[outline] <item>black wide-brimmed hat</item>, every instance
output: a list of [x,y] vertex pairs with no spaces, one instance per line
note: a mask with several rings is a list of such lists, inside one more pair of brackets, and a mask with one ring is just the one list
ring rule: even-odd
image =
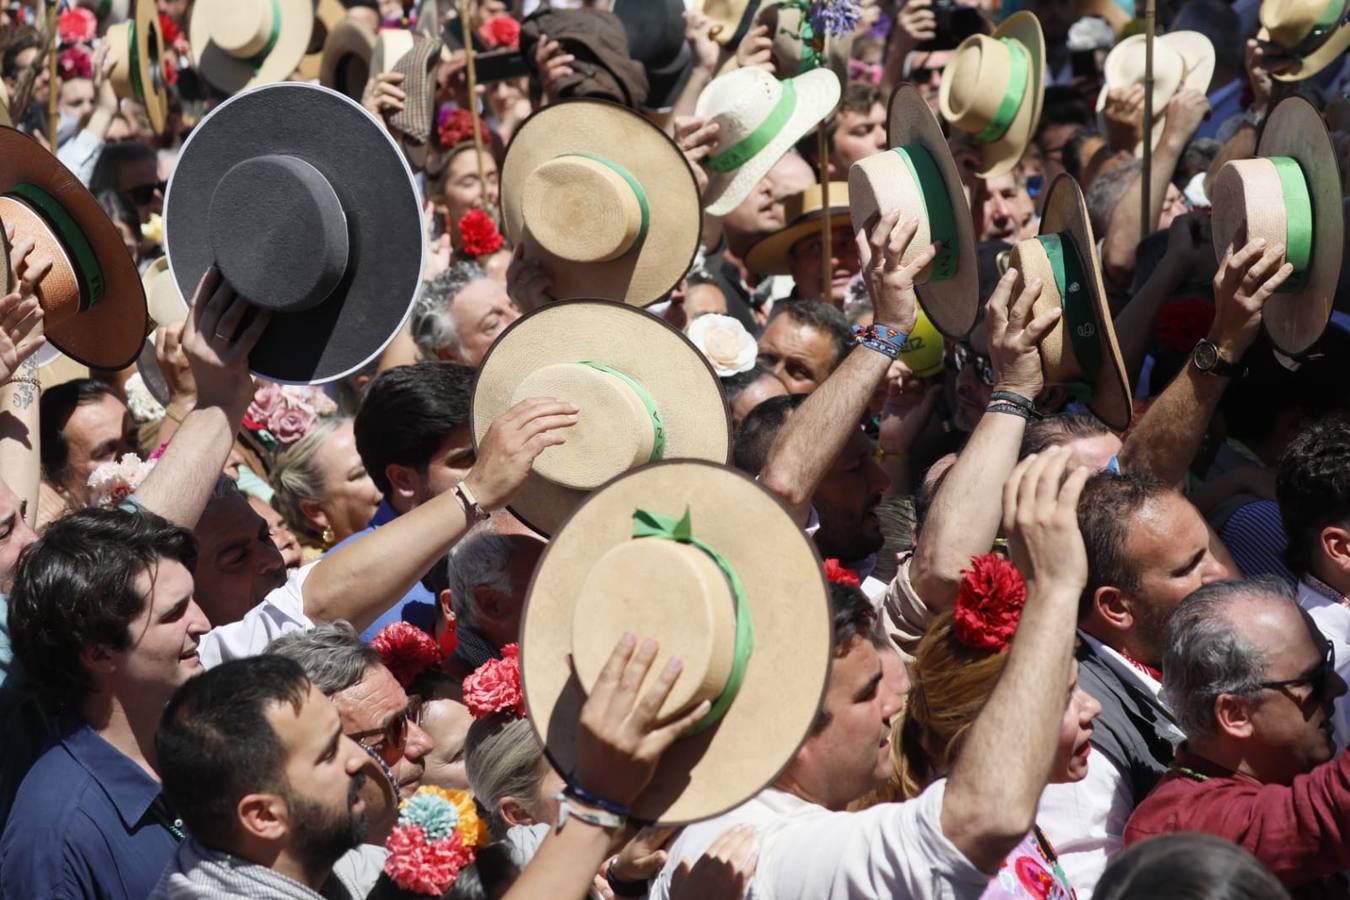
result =
[[352,99],[317,85],[291,82],[264,86],[234,96],[205,116],[184,145],[165,199],[166,249],[173,277],[184,297],[191,297],[202,275],[212,263],[241,295],[274,315],[249,358],[254,373],[284,383],[320,383],[343,378],[377,356],[401,328],[410,311],[421,279],[425,242],[420,204],[413,176],[399,148],[377,120]]

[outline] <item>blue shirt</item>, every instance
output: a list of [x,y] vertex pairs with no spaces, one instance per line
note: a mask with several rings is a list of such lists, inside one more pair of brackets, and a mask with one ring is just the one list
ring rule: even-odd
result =
[[[422,624],[427,621],[434,622],[438,613],[437,598],[419,581],[396,603],[380,615],[360,636],[361,640],[368,643],[384,627],[395,622],[409,620],[430,632],[430,627]],[[354,533],[331,548],[329,552],[369,534],[398,517],[386,500],[382,500],[366,529]]]
[[159,783],[80,720],[63,719],[59,741],[41,756],[21,785],[0,843],[0,898],[7,900],[71,900],[90,897],[99,900],[144,900],[153,889],[179,844],[153,805],[162,790]]

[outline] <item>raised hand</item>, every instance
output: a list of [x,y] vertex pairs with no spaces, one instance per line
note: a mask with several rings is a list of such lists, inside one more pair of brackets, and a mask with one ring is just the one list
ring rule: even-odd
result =
[[404,74],[397,72],[386,72],[369,79],[363,92],[362,105],[378,119],[387,124],[388,120],[402,111],[407,98],[406,93],[400,86],[404,80]]
[[736,59],[738,67],[747,67],[756,66],[764,69],[772,74],[776,74],[774,65],[772,61],[772,40],[769,35],[768,25],[757,25],[748,31],[738,47],[736,53]]
[[666,863],[668,856],[664,848],[671,838],[680,829],[676,827],[650,826],[641,829],[612,860],[609,869],[616,880],[628,882],[646,881],[656,876]]
[[525,260],[523,244],[516,246],[507,270],[507,294],[523,315],[537,309],[555,299],[551,294],[552,286],[551,278],[539,260]]
[[1078,594],[1087,583],[1088,569],[1086,551],[1078,523],[1077,506],[1083,487],[1092,471],[1086,467],[1075,468],[1065,477],[1072,454],[1067,447],[1055,447],[1043,453],[1030,455],[1013,470],[1003,489],[1003,528],[1008,537],[1011,559],[1024,576],[1030,597],[1036,593],[1034,587],[1048,588],[1053,586]]
[[908,0],[896,13],[895,22],[896,27],[893,39],[901,43],[904,50],[910,52],[925,42],[933,40],[936,36],[937,23],[931,0]]
[[1142,139],[1142,126],[1144,98],[1144,89],[1142,85],[1134,85],[1130,87],[1113,88],[1108,91],[1102,113],[1106,125],[1108,142],[1112,149],[1134,153],[1136,147]]
[[675,140],[694,174],[701,197],[707,187],[709,178],[703,164],[716,147],[720,126],[715,122],[708,122],[701,117],[680,117],[675,120]]
[[7,383],[19,370],[21,365],[35,353],[45,342],[42,332],[42,311],[36,298],[23,296],[16,291],[0,298],[0,385]]
[[989,351],[996,377],[996,390],[1012,392],[1033,400],[1043,387],[1043,375],[1039,349],[1042,341],[1060,319],[1061,310],[1053,306],[1032,318],[1033,305],[1039,297],[1044,284],[1037,278],[1025,283],[1014,301],[1011,294],[1018,275],[1017,269],[1009,269],[1000,279],[986,307],[986,322],[989,333]]
[[558,41],[549,39],[547,35],[541,33],[535,51],[535,63],[541,85],[549,102],[555,102],[559,97],[559,81],[564,78],[573,74],[571,63],[575,61],[575,55],[568,53],[564,53]]
[[[196,386],[198,407],[221,407],[237,428],[253,397],[254,387],[248,365],[248,357],[270,319],[270,313],[253,307],[226,282],[218,269],[212,266],[204,274],[194,294],[181,345]],[[256,310],[253,320],[240,332],[240,326],[250,309]]]
[[465,478],[468,488],[481,506],[490,511],[502,508],[511,500],[527,478],[535,460],[546,448],[565,443],[565,430],[577,422],[579,410],[575,405],[551,398],[528,398],[516,404],[492,422],[479,447],[477,461]]
[[1178,92],[1167,104],[1164,120],[1163,140],[1171,141],[1177,148],[1184,148],[1206,118],[1210,116],[1211,108],[1205,93],[1197,90],[1187,89]]
[[196,405],[197,389],[190,362],[183,348],[183,338],[187,323],[186,319],[178,324],[158,327],[155,334],[155,347],[156,359],[170,394],[169,405],[178,409],[183,416]]
[[721,46],[712,36],[712,31],[715,26],[713,21],[701,12],[694,10],[689,10],[683,13],[685,25],[685,37],[693,53],[696,65],[711,73],[717,69],[721,53]]
[[914,285],[919,273],[934,260],[939,248],[937,242],[921,250],[908,265],[901,265],[902,259],[917,231],[919,221],[914,217],[901,225],[899,210],[893,210],[880,217],[870,236],[861,228],[856,235],[864,279],[875,310],[875,322],[895,328],[908,335],[913,329],[917,320],[918,305]]
[[1283,261],[1285,248],[1283,244],[1268,246],[1265,240],[1259,238],[1250,241],[1240,249],[1228,248],[1213,281],[1215,296],[1215,317],[1209,337],[1217,346],[1222,357],[1231,363],[1240,358],[1257,338],[1265,302],[1293,273],[1293,265]]

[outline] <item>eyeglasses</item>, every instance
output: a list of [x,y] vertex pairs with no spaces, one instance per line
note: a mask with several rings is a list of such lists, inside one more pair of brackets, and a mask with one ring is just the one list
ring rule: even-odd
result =
[[969,367],[976,367],[976,374],[985,386],[992,387],[996,384],[996,375],[990,358],[976,352],[967,343],[956,343],[954,350],[954,359],[958,373]]
[[1325,654],[1323,660],[1305,674],[1295,678],[1277,681],[1259,682],[1258,686],[1264,689],[1275,690],[1283,692],[1286,688],[1305,685],[1312,687],[1312,696],[1320,698],[1327,696],[1335,671],[1335,654],[1334,647],[1328,640],[1325,647]]
[[[382,727],[347,735],[368,749],[382,754],[391,749],[401,749],[406,741],[409,723],[420,727],[423,703],[421,696],[411,695],[405,708]],[[366,742],[371,739],[378,739],[372,746]]]
[[133,204],[138,206],[150,204],[154,199],[154,195],[158,191],[162,196],[169,184],[165,181],[157,181],[131,188],[122,192],[123,196]]

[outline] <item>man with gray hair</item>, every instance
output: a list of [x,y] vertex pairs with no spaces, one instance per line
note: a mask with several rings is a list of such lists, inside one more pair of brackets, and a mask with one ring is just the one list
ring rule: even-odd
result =
[[410,326],[413,339],[422,355],[427,359],[452,362],[476,369],[492,343],[502,331],[520,316],[503,284],[489,277],[479,264],[473,261],[457,261],[423,284],[413,312]]
[[543,551],[544,542],[530,534],[504,533],[484,528],[471,534],[452,550],[446,568],[446,584],[439,594],[440,615],[433,634],[441,643],[449,622],[454,622],[455,649],[444,665],[445,670],[459,680],[489,660],[501,657],[501,648],[517,640],[524,601],[532,575]]
[[1296,602],[1292,588],[1275,578],[1209,584],[1187,596],[1171,620],[1163,668],[1163,692],[1189,739],[1178,750],[1174,766],[1133,813],[1124,832],[1127,845],[1176,831],[1199,831],[1232,840],[1266,864],[1295,897],[1344,897],[1347,893],[1343,872],[1350,868],[1350,844],[1345,823],[1350,822],[1350,754],[1335,756],[1331,724],[1333,702],[1347,690],[1335,671],[1334,649]]

